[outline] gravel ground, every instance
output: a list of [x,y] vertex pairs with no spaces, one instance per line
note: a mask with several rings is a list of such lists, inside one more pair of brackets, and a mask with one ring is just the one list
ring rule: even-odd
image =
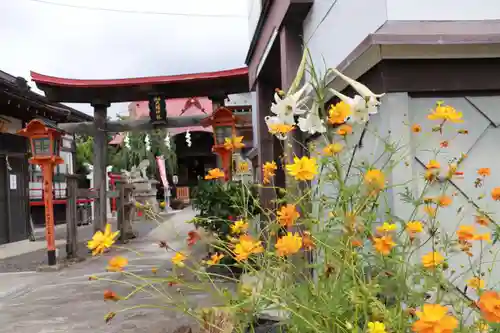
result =
[[[17,256],[6,258],[0,260],[0,273],[30,271],[35,271],[40,266],[47,263],[47,253],[45,249],[27,253]],[[86,247],[86,241],[92,237],[93,231],[92,225],[78,227],[78,237],[79,241],[77,253],[79,257],[85,258],[91,255]],[[133,227],[134,231],[137,232],[139,237],[145,236],[158,225],[154,222],[134,222]],[[57,246],[59,258],[64,261],[66,254],[65,245]],[[56,239],[65,239],[66,231],[64,228],[56,229]],[[41,239],[39,236],[37,240]]]

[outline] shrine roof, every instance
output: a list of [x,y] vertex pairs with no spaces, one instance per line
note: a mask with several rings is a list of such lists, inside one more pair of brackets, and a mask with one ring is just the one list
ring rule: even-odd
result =
[[110,103],[115,102],[138,101],[147,100],[150,95],[161,95],[165,98],[180,98],[194,96],[212,96],[223,97],[228,94],[248,92],[248,67],[203,73],[133,78],[111,79],[73,79],[50,76],[31,71],[31,77],[39,89],[45,92],[46,96],[53,101],[79,103],[105,102]]

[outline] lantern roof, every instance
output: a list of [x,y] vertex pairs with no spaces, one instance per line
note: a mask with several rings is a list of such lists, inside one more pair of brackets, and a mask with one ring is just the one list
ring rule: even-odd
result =
[[217,110],[212,113],[212,115],[201,120],[200,124],[204,127],[213,126],[218,123],[222,121],[222,122],[227,121],[232,121],[234,125],[235,124],[243,123],[244,119],[238,116],[235,116],[232,111],[228,108],[224,107],[219,107]]
[[45,135],[53,133],[60,135],[62,134],[62,132],[53,126],[49,124],[45,124],[42,120],[36,119],[34,119],[28,123],[26,127],[18,131],[17,134],[23,136],[28,137],[36,135]]

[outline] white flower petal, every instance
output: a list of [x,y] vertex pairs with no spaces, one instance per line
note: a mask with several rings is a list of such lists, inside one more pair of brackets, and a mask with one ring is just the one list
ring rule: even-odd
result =
[[379,98],[385,95],[386,94],[375,94],[367,87],[361,83],[345,75],[339,71],[335,68],[330,69],[355,89],[363,98],[367,98],[372,97]]

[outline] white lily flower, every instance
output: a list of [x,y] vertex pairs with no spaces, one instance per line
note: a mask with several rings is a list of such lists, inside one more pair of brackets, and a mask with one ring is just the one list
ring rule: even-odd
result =
[[350,106],[353,114],[348,118],[354,122],[363,124],[369,120],[369,116],[378,113],[377,107],[380,103],[376,98],[372,98],[366,99],[359,95],[357,95],[353,98],[347,96],[331,88],[329,90],[335,95]]
[[[291,125],[295,125],[294,116],[303,114],[307,112],[305,104],[308,98],[306,92],[311,88],[309,84],[305,84],[303,87],[296,92],[288,95],[281,99],[277,92],[274,96],[275,102],[271,107],[271,112],[272,112],[281,119],[281,123]],[[305,92],[306,97],[300,99]]]
[[299,118],[298,123],[299,128],[304,132],[307,132],[311,134],[320,133],[324,133],[326,132],[326,128],[323,121],[319,116],[317,112],[312,111],[304,118]]
[[364,99],[369,100],[376,100],[378,103],[378,99],[384,96],[385,95],[384,93],[380,94],[376,94],[374,93],[367,87],[361,83],[345,75],[339,71],[335,68],[331,68],[331,69],[334,73],[340,77],[355,89],[357,93],[361,95]]

